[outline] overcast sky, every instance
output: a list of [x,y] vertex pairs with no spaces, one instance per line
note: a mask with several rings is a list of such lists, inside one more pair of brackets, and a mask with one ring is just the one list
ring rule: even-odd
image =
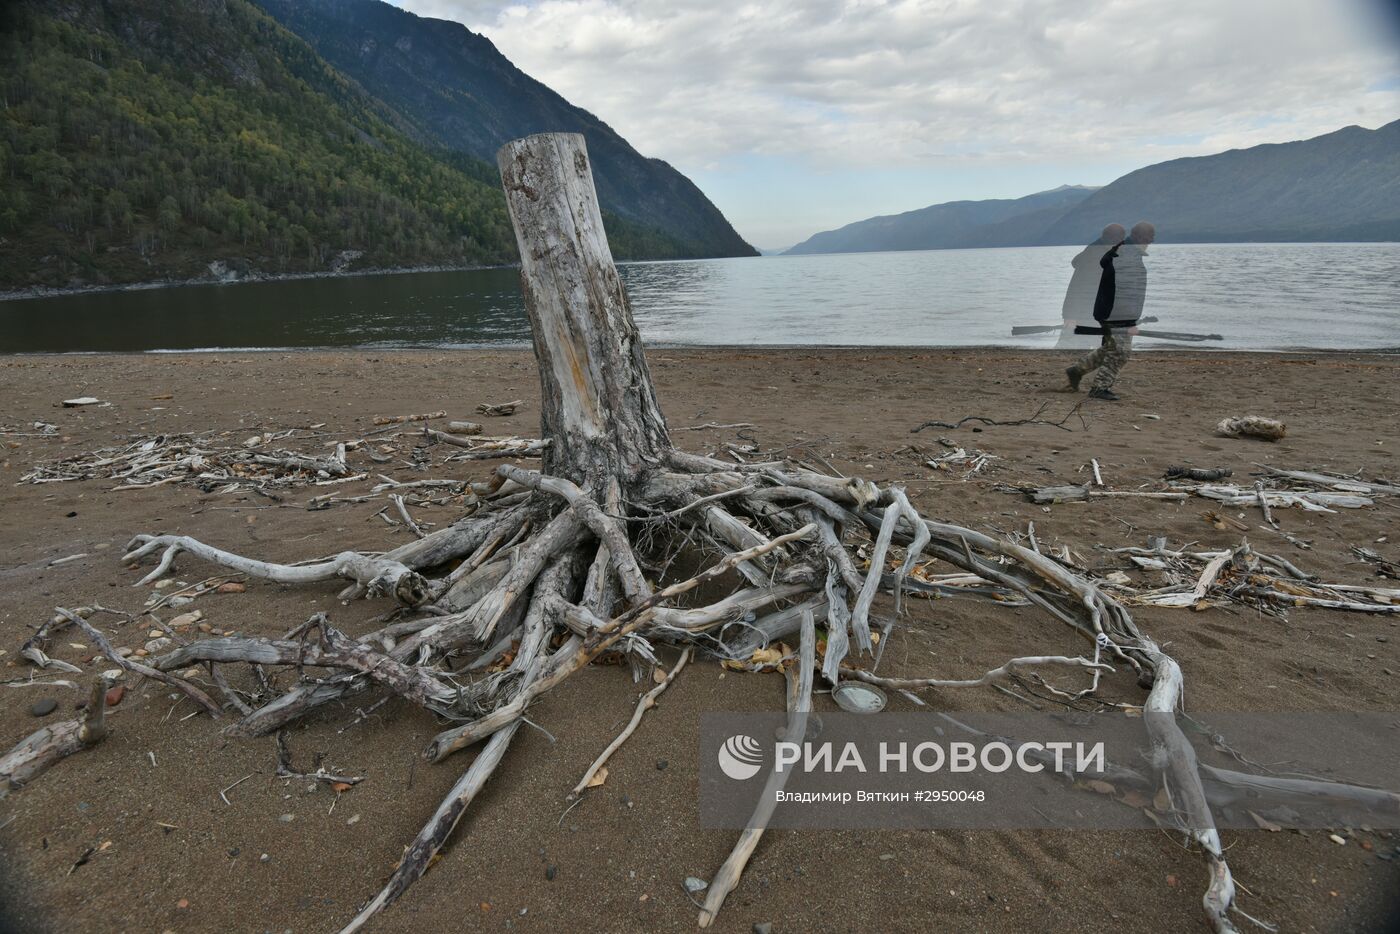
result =
[[1102,185],[1131,169],[1169,158],[1313,136],[1353,123],[1372,128],[1400,117],[1400,37],[1381,20],[1382,0],[925,0],[764,0],[748,3],[719,0],[394,0],[414,13],[459,21],[486,35],[521,69],[606,121],[644,154],[665,159],[696,181],[748,240],[761,248],[783,247],[854,220],[965,198],[1015,197],[1065,183]]

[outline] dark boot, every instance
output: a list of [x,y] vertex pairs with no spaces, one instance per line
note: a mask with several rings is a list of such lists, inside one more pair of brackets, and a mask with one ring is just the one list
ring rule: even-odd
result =
[[1068,380],[1068,386],[1070,391],[1078,391],[1080,386],[1080,381],[1086,373],[1075,364],[1065,370]]
[[1120,401],[1120,397],[1114,393],[1111,389],[1097,388],[1092,388],[1088,394],[1088,398],[1114,402]]

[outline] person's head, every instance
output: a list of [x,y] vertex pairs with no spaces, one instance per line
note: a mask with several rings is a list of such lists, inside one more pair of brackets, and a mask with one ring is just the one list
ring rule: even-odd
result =
[[1122,241],[1126,235],[1126,231],[1123,225],[1116,223],[1111,223],[1103,228],[1100,240],[1105,243],[1118,243]]
[[1147,246],[1155,241],[1156,232],[1155,227],[1152,223],[1145,221],[1140,221],[1133,226],[1131,230],[1131,238],[1133,243],[1142,246]]

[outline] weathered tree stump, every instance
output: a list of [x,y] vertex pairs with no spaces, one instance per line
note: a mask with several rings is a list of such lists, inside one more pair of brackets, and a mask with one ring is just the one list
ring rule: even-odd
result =
[[[283,666],[301,679],[291,689],[244,714],[227,732],[243,736],[271,733],[331,701],[372,688],[397,694],[445,717],[444,728],[424,752],[435,763],[483,740],[487,743],[413,842],[383,889],[344,929],[352,932],[400,896],[426,869],[505,753],[531,702],[606,651],[652,666],[664,649],[746,660],[757,637],[774,641],[801,630],[798,715],[808,709],[813,678],[889,681],[860,667],[873,642],[869,618],[876,594],[928,591],[909,574],[921,560],[940,559],[985,581],[988,595],[1013,595],[1040,608],[1084,642],[1088,656],[1027,655],[981,676],[917,679],[909,687],[946,689],[990,684],[1014,668],[1054,665],[1087,678],[1079,697],[1094,693],[1104,672],[1123,666],[1144,687],[1165,669],[1172,678],[1152,693],[1156,710],[1171,711],[1180,697],[1180,671],[1117,603],[1055,559],[983,533],[921,517],[900,488],[821,474],[787,462],[736,465],[680,451],[671,443],[627,298],[608,249],[582,136],[549,133],[511,142],[499,153],[499,166],[522,260],[521,278],[541,380],[542,471],[502,464],[485,483],[473,484],[473,511],[457,523],[378,556],[345,552],[313,565],[274,565],[231,554],[182,536],[137,536],[129,561],[163,550],[159,574],[181,553],[255,576],[294,584],[348,578],[346,597],[391,595],[407,615],[352,639],[318,615],[280,640],[207,639],[155,659],[154,670],[177,687],[185,682],[169,672],[195,661]],[[1211,872],[1206,914],[1216,930],[1231,930],[1229,871],[1205,809],[1192,814]],[[757,814],[708,894],[699,923],[712,922],[752,854],[764,818]],[[674,542],[693,542],[723,557],[692,577],[649,579],[642,567],[672,568]],[[1196,770],[1178,766],[1169,774],[1174,787],[1195,784],[1192,801],[1203,801]],[[1165,748],[1185,742],[1169,715],[1153,725]],[[727,596],[706,604],[695,599],[702,583],[730,588]],[[814,624],[828,632],[824,659],[812,651]],[[852,555],[861,545],[872,545],[870,567],[863,571]],[[515,647],[505,670],[478,674]]]
[[607,242],[583,137],[577,134],[544,134],[513,141],[499,151],[498,163],[521,258],[521,282],[541,378],[542,437],[552,440],[543,465],[547,474],[600,490],[615,481],[630,490],[663,461],[671,446],[627,297]]

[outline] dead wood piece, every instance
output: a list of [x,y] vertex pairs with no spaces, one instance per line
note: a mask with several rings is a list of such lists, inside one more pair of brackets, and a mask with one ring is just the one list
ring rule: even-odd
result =
[[1312,484],[1335,490],[1369,495],[1374,494],[1400,494],[1400,487],[1380,481],[1368,481],[1350,477],[1315,472],[1278,469],[1265,464],[1254,464],[1271,477],[1279,477]]
[[519,406],[523,404],[523,400],[514,400],[509,402],[494,404],[482,403],[478,405],[476,411],[481,414],[491,417],[497,417],[508,416],[514,413]]
[[77,614],[62,607],[57,607],[56,612],[69,618],[71,622],[81,628],[97,646],[100,652],[120,668],[169,685],[182,692],[214,718],[219,719],[222,714],[221,707],[199,688],[185,679],[131,660],[120,655],[102,633]]
[[352,552],[344,552],[327,561],[308,565],[279,565],[247,558],[212,547],[187,536],[163,535],[139,535],[133,538],[123,559],[124,563],[131,563],[164,548],[158,567],[137,582],[137,586],[151,583],[169,571],[177,555],[183,552],[250,576],[282,583],[305,583],[343,578],[351,580],[371,595],[391,595],[405,606],[416,607],[427,601],[432,594],[427,582],[409,567],[393,560],[371,557]]
[[1086,485],[1069,485],[1061,486],[1029,489],[1025,491],[1033,503],[1043,505],[1087,501],[1092,499],[1133,498],[1181,501],[1187,499],[1189,494],[1180,492],[1146,491],[1120,491],[1093,489]]
[[1162,786],[1168,790],[1176,814],[1180,815],[1187,833],[1202,848],[1208,868],[1208,886],[1202,902],[1209,924],[1217,934],[1232,934],[1237,930],[1228,915],[1234,904],[1235,886],[1203,787],[1195,751],[1176,723],[1176,711],[1181,701],[1183,681],[1179,666],[1148,640],[1149,651],[1158,651],[1154,683],[1144,706],[1143,719],[1154,749],[1153,761]]
[[378,912],[394,902],[415,881],[423,875],[469,806],[501,761],[510,742],[519,728],[521,721],[517,719],[495,734],[453,787],[425,826],[410,844],[384,888],[341,930],[340,934],[353,934]]
[[377,426],[384,426],[444,418],[448,415],[445,410],[431,413],[393,416],[375,416],[372,423]]
[[955,423],[936,421],[927,421],[910,430],[913,434],[930,427],[936,427],[948,429],[958,429],[971,422],[976,422],[990,426],[1016,426],[1034,424],[1042,424],[1068,431],[1074,431],[1065,423],[1078,414],[1083,403],[1076,403],[1058,422],[1039,418],[1049,406],[1048,402],[1042,404],[1029,418],[1007,421],[1001,421],[977,415],[963,417]]
[[1201,485],[1191,490],[1194,494],[1229,505],[1252,506],[1264,501],[1274,508],[1298,507],[1306,511],[1319,512],[1333,512],[1331,507],[1350,508],[1361,508],[1374,505],[1374,500],[1366,496],[1352,493],[1307,490],[1299,491],[1271,490],[1259,488],[1245,488],[1229,485]]
[[1213,482],[1228,478],[1233,475],[1233,470],[1227,467],[1209,468],[1199,468],[1173,465],[1168,467],[1163,476],[1166,480],[1177,480],[1181,479],[1205,482]]
[[1012,659],[974,679],[893,678],[876,675],[872,672],[852,667],[842,667],[842,672],[854,679],[897,690],[916,690],[928,688],[957,688],[985,686],[1012,677],[1019,669],[1052,665],[1071,667],[1090,670],[1113,671],[1113,667],[1081,657],[1049,656],[1030,656]]
[[1250,437],[1268,441],[1278,441],[1286,435],[1286,425],[1280,421],[1259,416],[1249,415],[1228,417],[1218,423],[1215,430],[1217,434],[1226,437]]
[[307,773],[296,770],[292,765],[290,749],[287,743],[285,730],[279,730],[276,734],[276,765],[275,774],[278,778],[289,779],[319,781],[331,784],[349,785],[353,786],[364,780],[362,776],[345,776],[327,772],[318,766],[315,772]]
[[621,732],[603,751],[588,768],[569,796],[572,799],[589,787],[594,777],[612,755],[637,729],[645,712],[655,706],[657,697],[664,691],[685,666],[689,660],[693,651],[691,647],[687,647],[671,670],[665,674],[663,680],[658,683],[640,699],[631,719]]
[[[785,786],[792,771],[774,769],[769,775],[758,804],[730,854],[710,884],[698,921],[700,928],[710,927],[728,895],[733,889],[757,847],[777,805],[778,794]],[[796,685],[790,696],[788,721],[785,734],[791,742],[801,742],[806,734],[815,671],[815,622],[811,612],[804,612],[802,620]]]
[[112,684],[105,677],[98,677],[93,683],[84,712],[81,717],[43,727],[26,738],[0,758],[0,799],[21,788],[45,770],[66,757],[94,746],[106,737],[108,730],[105,721],[106,693]]

